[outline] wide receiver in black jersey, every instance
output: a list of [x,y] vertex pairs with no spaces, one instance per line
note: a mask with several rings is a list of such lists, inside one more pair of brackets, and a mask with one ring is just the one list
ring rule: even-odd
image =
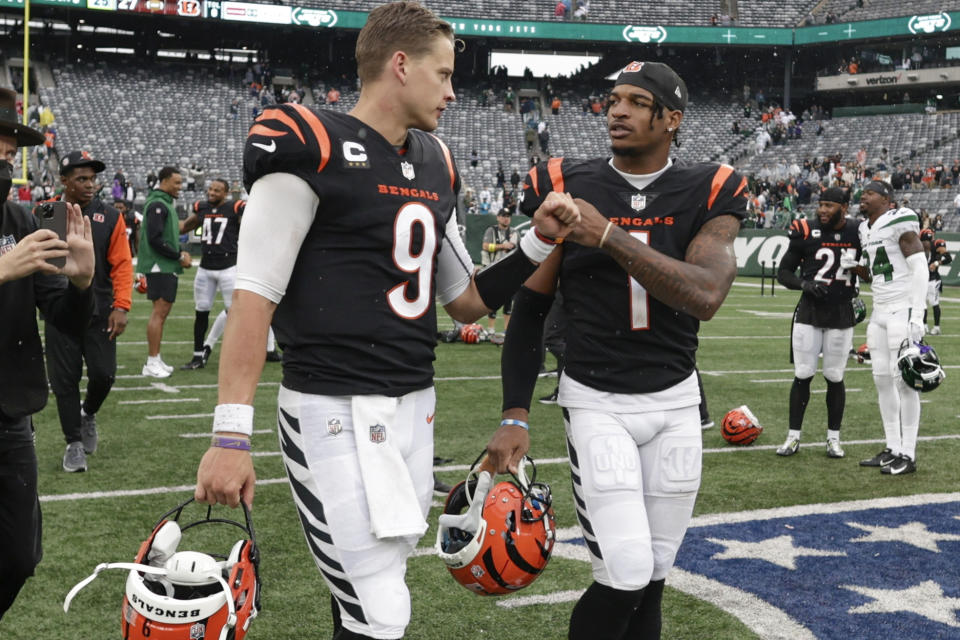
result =
[[316,112],[296,103],[267,108],[250,129],[244,152],[244,179],[250,195],[240,233],[236,288],[224,338],[213,442],[199,466],[196,499],[235,506],[253,501],[255,476],[250,451],[254,395],[264,360],[264,345],[271,320],[284,353],[277,425],[284,462],[307,544],[334,600],[334,639],[402,638],[412,610],[404,578],[406,562],[424,531],[433,490],[435,299],[456,320],[469,323],[499,307],[555,248],[555,239],[567,234],[580,215],[570,195],[554,194],[533,216],[537,231],[513,254],[476,274],[459,236],[454,211],[460,179],[448,148],[430,132],[453,99],[454,38],[451,26],[417,3],[395,1],[372,10],[357,40],[356,55],[362,90],[351,113]]
[[823,360],[822,371],[827,384],[826,401],[828,418],[826,452],[830,458],[843,458],[844,452],[840,445],[840,431],[845,405],[844,373],[856,322],[852,301],[858,294],[856,269],[861,251],[857,224],[845,217],[849,199],[848,192],[838,187],[832,187],[823,192],[818,205],[817,224],[811,224],[806,218],[792,221],[788,234],[791,241],[778,269],[778,281],[788,288],[802,291],[794,316],[791,339],[795,378],[791,387],[789,407],[789,431],[784,444],[775,451],[779,456],[791,456],[798,451],[804,414],[810,395],[810,383],[817,369],[818,356],[822,353]]
[[488,445],[489,459],[500,470],[513,467],[529,445],[528,431],[515,423],[526,421],[540,360],[530,344],[539,345],[543,319],[558,287],[568,324],[565,368],[559,384],[559,403],[563,408],[577,514],[592,559],[594,580],[575,607],[568,626],[570,640],[659,638],[662,589],[691,517],[701,475],[700,394],[694,365],[699,323],[712,317],[726,296],[737,271],[732,245],[746,211],[745,180],[727,165],[674,163],[668,156],[687,103],[686,86],[670,67],[661,63],[632,62],[620,74],[607,99],[607,120],[613,157],[576,164],[556,157],[527,175],[521,209],[530,213],[551,193],[566,191],[575,197],[583,219],[557,251],[546,260],[518,293],[503,353],[504,421]]
[[[192,359],[180,368],[187,370],[201,369],[205,366],[215,345],[223,333],[235,286],[239,231],[246,202],[242,200],[226,200],[230,185],[225,178],[214,178],[208,187],[206,200],[196,200],[189,216],[180,223],[180,233],[187,233],[199,227],[201,231],[201,243],[202,257],[194,283],[195,318],[194,327],[194,349]],[[209,317],[218,289],[222,295],[225,308],[217,317],[208,335]],[[274,346],[274,336],[271,328],[266,347],[268,361],[280,361]]]
[[[933,309],[934,325],[927,330],[930,335],[940,335],[941,311],[940,298],[942,290],[942,280],[939,268],[952,263],[952,256],[947,250],[946,241],[941,238],[934,238],[932,233],[925,236],[926,229],[921,231],[921,240],[928,258],[929,277],[926,300]],[[927,310],[924,309],[924,325],[927,321]]]

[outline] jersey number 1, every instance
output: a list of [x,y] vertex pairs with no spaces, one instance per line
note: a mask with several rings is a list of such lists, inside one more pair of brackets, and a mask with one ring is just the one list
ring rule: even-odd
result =
[[[399,211],[394,222],[394,235],[393,258],[395,264],[401,271],[417,275],[417,297],[412,299],[408,297],[411,282],[408,280],[397,285],[388,292],[387,299],[394,313],[403,318],[411,320],[421,317],[430,308],[434,257],[437,244],[434,213],[423,204],[414,202],[404,205]],[[414,254],[412,245],[414,225],[419,225],[422,229],[423,237],[422,246],[419,252]]]
[[[628,275],[630,285],[631,297],[631,330],[647,330],[650,328],[649,319],[649,297],[646,289],[637,282],[633,277]],[[631,231],[629,234],[644,244],[649,244],[649,231]]]

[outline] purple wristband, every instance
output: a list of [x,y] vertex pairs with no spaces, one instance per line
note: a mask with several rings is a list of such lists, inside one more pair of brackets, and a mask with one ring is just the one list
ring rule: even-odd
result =
[[213,436],[211,446],[221,448],[246,451],[251,451],[251,442],[245,438],[221,436]]

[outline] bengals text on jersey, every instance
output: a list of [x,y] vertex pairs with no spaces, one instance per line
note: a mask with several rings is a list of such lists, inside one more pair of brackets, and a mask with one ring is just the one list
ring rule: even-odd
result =
[[[244,181],[248,192],[258,177],[277,172],[293,174],[306,182],[320,200],[315,219],[303,242],[285,295],[274,314],[273,326],[284,353],[284,386],[299,392],[331,396],[373,394],[397,396],[432,385],[436,322],[434,301],[437,258],[447,223],[454,211],[460,179],[449,150],[436,136],[410,129],[405,147],[400,152],[376,131],[350,115],[327,111],[315,112],[301,105],[286,104],[267,108],[250,129],[244,152]],[[283,224],[283,211],[276,212],[278,226]]]
[[[604,251],[569,242],[562,244],[563,256],[559,279],[568,324],[565,372],[572,378],[592,388],[615,393],[648,393],[665,389],[687,378],[694,370],[699,320],[687,313],[673,309],[651,296]],[[604,158],[578,163],[555,157],[528,172],[520,209],[530,217],[550,191],[568,192],[593,204],[603,215],[641,241],[667,256],[683,261],[690,242],[706,222],[721,215],[732,215],[740,219],[746,216],[745,180],[728,165],[675,163],[653,182],[638,191]]]

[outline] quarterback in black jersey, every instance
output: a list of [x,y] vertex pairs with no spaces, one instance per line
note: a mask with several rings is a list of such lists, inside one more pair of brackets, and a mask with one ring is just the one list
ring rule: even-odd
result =
[[504,422],[488,444],[489,459],[499,471],[512,467],[529,446],[528,432],[514,423],[526,420],[540,360],[529,344],[540,344],[544,318],[557,289],[561,292],[567,321],[565,367],[559,383],[578,518],[592,559],[594,581],[576,605],[569,623],[569,639],[584,640],[660,637],[661,591],[691,517],[701,475],[700,394],[694,365],[699,322],[710,319],[723,301],[737,272],[732,245],[746,211],[745,180],[727,165],[677,163],[668,157],[686,108],[687,92],[683,81],[665,64],[635,61],[622,70],[607,98],[607,121],[613,157],[576,164],[557,157],[533,169],[526,178],[521,209],[530,213],[551,193],[566,191],[573,195],[583,217],[558,250],[546,260],[518,293],[503,352]]
[[357,41],[356,56],[362,87],[358,102],[349,114],[313,111],[296,103],[267,108],[250,129],[244,152],[244,180],[250,195],[240,233],[236,288],[224,338],[212,445],[199,465],[196,499],[232,505],[253,500],[255,476],[250,451],[254,396],[265,353],[248,345],[264,344],[271,320],[284,353],[277,425],[284,463],[307,544],[334,600],[334,639],[402,638],[412,610],[404,578],[406,561],[424,532],[433,489],[435,299],[456,321],[471,322],[503,304],[580,218],[571,197],[557,193],[535,212],[535,233],[512,255],[476,273],[460,238],[454,213],[460,179],[448,147],[430,132],[453,99],[454,41],[452,27],[416,2],[392,2],[371,11]]
[[856,319],[852,302],[858,293],[856,266],[859,262],[861,250],[857,223],[845,217],[849,199],[848,192],[838,187],[832,187],[823,192],[819,201],[816,225],[805,219],[793,220],[788,231],[790,243],[778,269],[778,281],[788,288],[802,291],[793,319],[791,340],[795,377],[791,388],[789,407],[789,430],[786,440],[776,453],[781,456],[791,456],[798,451],[804,414],[810,395],[810,384],[817,368],[817,361],[821,353],[823,358],[822,371],[827,383],[826,399],[828,418],[826,452],[829,458],[843,458],[844,452],[840,445],[840,431],[845,405],[844,371],[851,346]]

